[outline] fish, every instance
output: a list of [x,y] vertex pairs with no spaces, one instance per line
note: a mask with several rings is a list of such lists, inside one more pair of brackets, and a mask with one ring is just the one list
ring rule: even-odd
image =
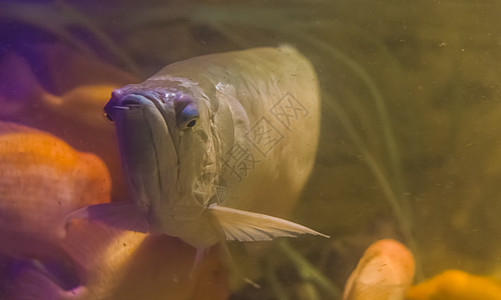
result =
[[58,137],[47,132],[10,122],[0,122],[0,253],[22,258],[31,257],[63,257],[56,245],[64,232],[61,228],[64,217],[69,213],[83,206],[100,203],[110,202],[111,179],[108,169],[104,162],[95,154],[79,151]]
[[310,62],[294,48],[285,45],[276,48],[268,47],[206,55],[170,64],[140,84],[127,85],[113,91],[111,98],[104,108],[105,114],[114,124],[124,172],[132,200],[86,206],[70,215],[69,219],[79,217],[103,222],[121,229],[177,237],[198,249],[205,249],[223,240],[250,241],[272,240],[277,237],[295,237],[301,234],[329,237],[312,229],[281,218],[298,199],[314,165],[320,129],[320,94],[316,73]]
[[[113,179],[112,197],[123,200],[127,197],[125,185],[122,179],[121,164],[115,138],[114,128],[102,114],[102,110],[113,90],[127,83],[137,81],[136,77],[129,74],[108,62],[93,58],[58,43],[47,45],[38,45],[36,51],[29,51],[31,55],[24,55],[18,52],[8,51],[0,55],[0,83],[0,120],[13,122],[52,133],[80,151],[93,153],[101,158],[106,164]],[[42,69],[35,69],[31,67],[41,63],[47,66]]]
[[412,283],[415,271],[415,263],[413,254],[409,251],[405,245],[393,239],[383,239],[375,242],[368,247],[354,270],[349,277],[346,283],[342,300],[363,300],[367,299],[376,300],[404,300],[406,292]]
[[66,215],[84,205],[109,202],[112,182],[107,166],[100,157],[92,153],[78,151],[58,136],[38,129],[0,120],[0,299],[26,300],[131,299],[158,299],[159,294],[168,299],[226,299],[229,292],[225,272],[217,256],[217,249],[210,251],[196,269],[190,272],[194,249],[177,239],[163,235],[150,235],[112,228],[101,223],[75,219],[64,227]]
[[448,269],[439,274],[420,283],[410,288],[406,295],[406,299],[411,300],[430,300],[434,299],[447,300],[471,300],[475,299],[490,300],[501,300],[501,282],[493,278],[486,276],[474,275],[462,270],[452,269]]
[[45,259],[32,259],[19,263],[12,263],[6,280],[0,283],[0,291],[5,291],[1,299],[30,300],[82,300],[91,299],[95,300],[116,299],[158,299],[160,294],[165,299],[209,299],[214,300],[227,299],[229,294],[226,274],[217,256],[217,251],[210,251],[194,273],[190,271],[194,249],[178,239],[164,235],[151,235],[117,229],[98,222],[86,222],[82,220],[73,220],[69,226],[67,235],[59,243],[65,254],[70,258],[69,262],[59,260],[49,261]]

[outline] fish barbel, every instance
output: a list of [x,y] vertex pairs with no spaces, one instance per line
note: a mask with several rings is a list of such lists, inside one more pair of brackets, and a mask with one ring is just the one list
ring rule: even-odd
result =
[[223,239],[243,241],[269,240],[281,236],[296,236],[300,234],[326,235],[295,223],[268,214],[279,213],[284,201],[296,201],[313,167],[319,134],[320,112],[319,87],[314,69],[306,58],[288,45],[275,48],[261,48],[202,56],[169,65],[142,83],[127,85],[114,91],[105,109],[106,114],[115,124],[123,166],[133,200],[88,206],[83,211],[86,216],[128,230],[165,234],[178,237],[197,248],[206,248]]

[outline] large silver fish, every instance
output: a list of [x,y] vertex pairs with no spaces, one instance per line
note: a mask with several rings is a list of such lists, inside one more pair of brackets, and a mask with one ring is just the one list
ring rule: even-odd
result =
[[316,75],[308,60],[291,47],[285,46],[277,48],[260,48],[198,57],[169,65],[142,83],[128,85],[114,91],[111,99],[105,107],[105,112],[115,124],[124,168],[132,196],[132,202],[120,202],[90,206],[83,210],[87,217],[100,220],[114,226],[141,232],[161,233],[177,237],[200,249],[208,247],[223,239],[244,241],[267,240],[280,236],[295,236],[302,234],[324,235],[306,227],[268,214],[284,214],[284,203],[296,201],[312,169],[315,157],[319,132],[319,90]]

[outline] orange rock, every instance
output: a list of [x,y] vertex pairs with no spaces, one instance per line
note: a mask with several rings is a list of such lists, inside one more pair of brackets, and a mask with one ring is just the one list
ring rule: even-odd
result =
[[402,300],[413,279],[415,268],[413,255],[405,246],[397,241],[390,239],[384,239],[376,242],[369,246],[355,269],[349,277],[344,290],[343,300]]

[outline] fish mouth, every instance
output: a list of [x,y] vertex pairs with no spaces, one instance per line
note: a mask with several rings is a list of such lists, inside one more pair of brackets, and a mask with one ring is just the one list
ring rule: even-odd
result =
[[161,112],[165,111],[165,108],[161,106],[166,102],[159,93],[146,91],[137,92],[133,92],[128,94],[123,94],[118,91],[114,91],[109,102],[105,105],[104,110],[107,115],[114,119],[115,115],[121,111],[143,108],[151,107],[152,104]]
[[145,106],[146,105],[154,104],[157,108],[157,109],[162,110],[159,106],[159,104],[158,97],[155,97],[155,95],[151,93],[132,93],[127,95],[126,95],[120,99],[119,107],[125,107],[129,109],[140,108]]

